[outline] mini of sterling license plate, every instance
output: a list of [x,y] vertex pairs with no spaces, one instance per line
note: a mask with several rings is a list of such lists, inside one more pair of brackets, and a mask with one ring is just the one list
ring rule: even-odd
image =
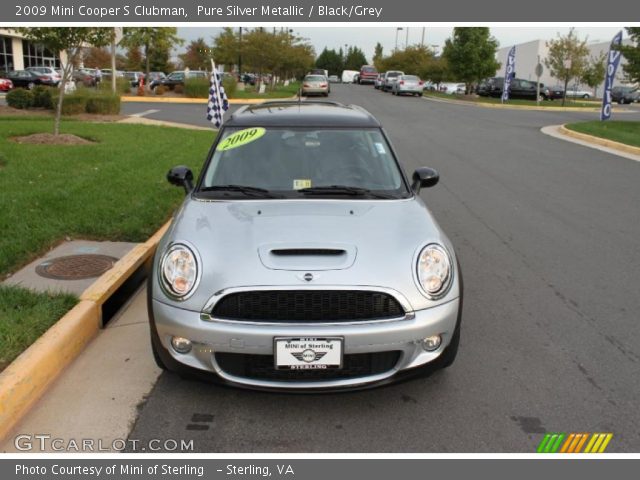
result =
[[276,370],[297,370],[320,369],[338,369],[342,368],[343,347],[343,338],[339,337],[324,337],[322,338],[274,338],[275,366]]

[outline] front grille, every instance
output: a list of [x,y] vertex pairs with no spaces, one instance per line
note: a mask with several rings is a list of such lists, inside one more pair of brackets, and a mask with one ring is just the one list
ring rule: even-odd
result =
[[272,322],[326,322],[359,321],[404,317],[404,310],[395,298],[386,293],[369,291],[327,290],[274,290],[272,291],[252,291],[233,293],[227,295],[217,302],[212,311],[213,318],[237,320]]
[[231,375],[239,377],[260,380],[287,381],[293,382],[298,381],[318,381],[348,379],[363,377],[384,373],[394,368],[400,357],[401,351],[380,352],[343,355],[343,369],[284,370],[275,370],[273,355],[261,355],[219,352],[215,353],[215,358],[218,365],[223,371]]

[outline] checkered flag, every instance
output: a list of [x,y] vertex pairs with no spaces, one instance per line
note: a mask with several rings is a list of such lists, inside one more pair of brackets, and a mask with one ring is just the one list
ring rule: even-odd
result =
[[212,70],[210,81],[209,99],[207,107],[207,120],[211,121],[218,129],[222,125],[224,112],[229,108],[228,100],[224,88],[221,83],[221,76],[217,71],[213,60],[211,60]]

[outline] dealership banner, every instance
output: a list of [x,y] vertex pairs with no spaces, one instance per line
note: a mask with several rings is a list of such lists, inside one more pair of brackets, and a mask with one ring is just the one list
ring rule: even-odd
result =
[[513,2],[506,0],[486,0],[482,2],[461,0],[455,4],[436,2],[416,2],[412,0],[397,0],[392,3],[381,0],[356,0],[352,2],[341,0],[240,0],[222,1],[182,0],[178,2],[170,0],[60,0],[16,0],[0,5],[0,25],[11,26],[15,23],[89,22],[166,23],[214,22],[219,23],[240,22],[244,25],[259,22],[297,22],[436,22],[568,22],[572,24],[585,21],[634,23],[634,11],[626,0],[608,0],[606,10],[599,9],[595,0],[583,0],[578,8],[571,2],[558,2],[554,0],[536,0],[535,8],[513,9]]
[[614,470],[619,478],[635,478],[640,470],[640,459],[628,457],[623,462],[599,457],[598,461],[570,459],[550,461],[530,458],[512,459],[451,458],[447,459],[387,458],[330,459],[324,458],[303,459],[282,457],[266,459],[258,458],[165,458],[159,457],[141,459],[122,456],[90,460],[79,458],[26,460],[0,459],[0,478],[7,480],[21,479],[144,480],[148,479],[165,480],[233,479],[254,480],[266,478],[301,480],[322,480],[352,478],[371,480],[387,480],[391,478],[414,479],[443,478],[516,478],[520,480],[537,480],[549,478],[578,478],[585,480],[608,478]]
[[613,38],[608,55],[604,89],[600,119],[603,121],[611,119],[612,107],[612,89],[617,69],[619,65],[622,54],[615,48],[620,46],[622,42],[622,30]]
[[511,82],[515,74],[515,58],[516,48],[514,45],[510,50],[508,54],[505,69],[502,97],[502,102],[506,102],[509,98],[510,88]]

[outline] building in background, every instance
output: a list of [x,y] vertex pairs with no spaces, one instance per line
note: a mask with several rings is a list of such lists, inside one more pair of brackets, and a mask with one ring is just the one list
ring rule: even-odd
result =
[[22,70],[28,67],[35,66],[46,66],[56,68],[61,68],[61,60],[66,62],[66,52],[52,52],[42,46],[28,40],[12,29],[0,28],[0,73],[15,70]]
[[[551,76],[548,69],[544,63],[544,60],[548,54],[549,50],[546,44],[546,40],[540,39],[516,45],[516,77],[527,80],[536,81],[535,69],[539,57],[544,69],[543,74],[540,79],[541,83],[547,86],[561,85],[561,81]],[[599,42],[586,45],[589,49],[589,56],[596,58],[602,54],[607,54],[610,47],[610,42]],[[501,48],[497,51],[496,56],[497,60],[501,63],[501,67],[496,71],[496,76],[504,76],[504,65],[506,61],[508,53],[512,45]],[[603,82],[594,90],[586,85],[576,84],[579,89],[593,92],[594,96],[600,96],[604,87],[604,77]],[[616,75],[616,84],[625,84],[625,80],[623,68],[619,68]],[[626,39],[623,42],[626,46],[631,44],[630,40]],[[621,67],[626,63],[624,57],[621,60]],[[568,88],[570,89],[575,86],[571,83]]]

